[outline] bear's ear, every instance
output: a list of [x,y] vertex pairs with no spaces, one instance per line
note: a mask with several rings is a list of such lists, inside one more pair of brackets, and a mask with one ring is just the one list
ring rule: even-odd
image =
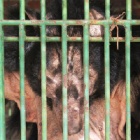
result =
[[26,8],[25,10],[26,18],[30,20],[39,20],[40,19],[40,15],[38,11],[37,13],[37,11]]
[[111,104],[111,118],[113,118],[111,122],[112,122],[112,126],[114,122],[113,120],[116,120],[118,126],[117,127],[118,131],[118,135],[122,138],[120,139],[125,139],[125,132],[126,116],[126,92],[125,88],[126,86],[125,82],[120,81],[115,87],[111,95],[111,100],[110,98]]
[[[93,37],[102,37],[104,34],[104,29],[102,25],[90,25],[89,30],[90,36]],[[90,10],[89,17],[90,15],[90,20],[101,20],[105,19],[104,13],[98,8],[97,8],[93,6]]]
[[126,15],[126,13],[124,12],[120,13],[122,14],[113,15],[112,14],[110,18],[113,20],[114,18],[114,20],[117,19],[115,20],[120,19],[124,19]]
[[29,12],[25,11],[26,14],[30,21],[31,20],[36,20],[36,17],[30,14]]

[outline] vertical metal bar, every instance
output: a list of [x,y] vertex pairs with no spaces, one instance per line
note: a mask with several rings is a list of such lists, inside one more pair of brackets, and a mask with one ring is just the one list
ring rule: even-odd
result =
[[62,0],[62,16],[63,20],[67,20],[67,0]]
[[[126,140],[130,140],[131,138],[131,116],[130,111],[131,113],[131,109],[130,104],[131,106],[130,99],[130,48],[131,42],[130,44],[131,36],[131,27],[129,21],[126,25],[126,38],[125,42],[126,48],[125,46],[126,50],[125,51],[126,55],[125,53],[126,65]],[[131,20],[131,15],[132,9],[131,4],[132,6],[132,2],[131,0],[127,0],[126,3],[126,18],[127,20]]]
[[67,0],[62,0],[62,18],[64,22],[63,21],[62,30],[62,87],[63,85],[62,89],[63,103],[63,140],[68,140],[68,117],[67,102],[67,25],[65,24],[65,20],[67,20]]
[[126,0],[126,18],[127,20],[131,20],[132,18],[132,0]]
[[[110,139],[110,49],[109,45],[110,45],[109,41],[110,37],[109,30],[109,23],[105,25],[105,39],[104,54],[105,58],[104,56],[105,62],[105,105],[106,109],[105,118],[105,139],[108,140]],[[110,18],[110,0],[106,0],[105,3],[105,12],[106,20],[109,20]]]
[[[85,24],[84,27],[84,35],[83,46],[84,52],[83,50],[84,66],[84,83],[85,87],[84,92],[84,138],[85,140],[89,140],[89,28],[88,24]],[[89,20],[89,0],[84,0],[84,18],[85,20]]]
[[47,110],[47,106],[46,102],[47,104],[46,85],[47,85],[46,82],[46,27],[44,23],[44,22],[46,19],[46,10],[45,12],[46,6],[46,2],[45,0],[41,0],[41,4],[40,2],[41,8],[41,18],[42,22],[41,27],[41,81],[42,97],[42,140],[47,140],[47,112],[46,108]]
[[[2,27],[2,25],[0,25],[0,140],[4,140],[6,139],[5,134],[5,105],[4,90],[4,35]],[[0,20],[3,20],[3,11],[4,13],[3,4],[3,0],[1,0],[0,3]]]
[[[25,66],[24,51],[24,47],[25,43],[24,45],[25,35],[25,29],[23,24],[20,24],[19,27],[19,53],[20,59],[19,57],[20,61],[20,99],[21,113],[20,111],[21,115],[20,113],[21,123],[21,140],[26,140],[26,119],[25,104],[25,96],[24,92],[25,94],[24,80]],[[25,4],[24,0],[20,0],[20,20],[25,20]]]

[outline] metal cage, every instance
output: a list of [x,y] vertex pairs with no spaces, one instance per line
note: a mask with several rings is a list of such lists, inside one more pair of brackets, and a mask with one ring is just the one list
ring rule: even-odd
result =
[[[62,41],[62,61],[63,59],[62,68],[62,80],[66,79],[67,75],[67,68],[66,70],[67,64],[67,41],[82,42],[83,40],[84,52],[83,56],[84,60],[84,79],[85,89],[84,93],[85,101],[84,107],[85,113],[85,129],[84,127],[85,132],[84,136],[85,140],[89,140],[89,104],[86,103],[89,102],[89,57],[89,42],[105,42],[104,48],[105,64],[105,105],[106,109],[105,128],[105,134],[106,140],[110,140],[110,57],[109,59],[110,53],[109,46],[110,42],[116,42],[118,38],[110,38],[110,33],[109,28],[111,24],[120,25],[125,25],[125,35],[126,33],[125,39],[119,38],[119,42],[125,42],[126,48],[126,109],[126,139],[129,140],[131,139],[131,125],[130,118],[131,120],[130,109],[130,43],[131,41],[135,42],[139,42],[140,40],[139,38],[132,38],[131,33],[131,25],[140,25],[140,20],[132,20],[131,15],[132,13],[131,0],[126,0],[126,20],[120,20],[114,21],[110,19],[110,0],[105,0],[105,14],[106,20],[89,20],[89,0],[84,0],[84,20],[67,20],[67,0],[62,0],[62,20],[46,20],[45,7],[45,0],[40,0],[41,10],[41,19],[36,22],[25,20],[25,0],[20,0],[20,20],[4,20],[4,5],[3,7],[4,1],[2,0],[0,2],[0,61],[0,98],[0,140],[6,140],[5,131],[5,108],[4,85],[4,41],[9,42],[19,41],[20,52],[19,50],[20,58],[20,89],[21,111],[21,140],[26,140],[26,116],[24,90],[25,85],[24,84],[24,69],[25,65],[24,52],[24,45],[25,41],[41,42],[41,68],[42,102],[42,140],[47,140],[47,124],[46,100],[46,68],[46,42],[58,42]],[[64,81],[63,84],[63,140],[68,140],[68,131],[67,98],[67,89],[64,85]],[[103,25],[105,30],[105,34],[104,38],[98,37],[89,37],[89,31],[88,29],[90,24]],[[79,37],[75,38],[67,36],[67,25],[83,25],[83,38]],[[46,37],[46,33],[45,31],[46,25],[58,25],[62,27],[62,37]],[[27,37],[25,34],[25,25],[35,25],[40,26],[41,37]],[[19,37],[4,37],[3,26],[5,25],[9,26],[14,25],[19,26]]]

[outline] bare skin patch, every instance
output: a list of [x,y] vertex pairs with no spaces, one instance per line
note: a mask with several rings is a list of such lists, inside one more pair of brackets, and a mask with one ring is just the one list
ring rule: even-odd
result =
[[[37,96],[32,90],[30,86],[27,81],[26,79],[25,82],[25,92],[26,110],[26,121],[29,122],[33,122],[37,123],[38,131],[38,140],[41,140],[42,138],[42,127],[41,110],[41,97]],[[20,98],[19,81],[19,74],[17,73],[5,73],[5,98],[12,101],[16,102],[20,110]],[[48,118],[48,135],[48,139],[57,140],[58,138],[58,140],[62,138],[62,132],[57,125],[57,122],[54,120],[56,120],[55,115],[50,109],[48,106],[46,109],[47,110]]]
[[[5,72],[5,98],[9,100],[11,100],[17,103],[17,104],[20,109],[20,88],[19,83],[20,81],[19,74],[15,72],[11,73],[9,73]],[[33,91],[28,83],[26,79],[25,80],[25,97],[26,107],[25,105],[26,111],[26,120],[30,122],[37,122],[36,113],[36,109],[38,106],[36,102],[36,101],[38,97]]]
[[[110,139],[113,140],[125,140],[125,128],[124,130],[126,119],[126,113],[125,108],[126,110],[125,95],[125,83],[119,82],[115,87],[111,96],[110,109],[110,123],[111,121],[110,130]],[[89,137],[90,135],[90,140],[104,140],[105,138],[105,100],[103,99],[98,99],[94,101],[94,102],[90,107],[90,132]],[[69,137],[70,140],[84,140],[84,125],[81,127],[83,127],[81,131],[80,132]],[[84,115],[83,118],[84,120]]]

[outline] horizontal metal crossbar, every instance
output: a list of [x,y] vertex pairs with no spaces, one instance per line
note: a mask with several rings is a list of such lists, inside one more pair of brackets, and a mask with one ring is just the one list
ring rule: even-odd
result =
[[[55,42],[53,41],[57,42],[61,42],[62,40],[62,38],[60,37],[46,37],[46,42]],[[25,37],[25,41],[28,42],[39,42],[41,41],[40,37]],[[72,42],[82,42],[83,40],[83,38],[81,37],[67,37],[67,41]],[[19,38],[17,37],[4,37],[4,41],[7,42],[18,42],[19,40]],[[102,37],[89,37],[89,41],[92,42],[96,42],[94,41],[99,42],[104,42],[104,38]],[[110,40],[110,42],[117,42],[117,41],[121,42],[125,42],[125,37],[117,37],[119,38],[115,37],[111,37]],[[138,37],[132,37],[130,41],[133,42],[140,42],[140,38]]]
[[[0,3],[0,60],[0,87],[2,87],[0,90],[0,140],[5,140],[5,111],[4,107],[5,103],[4,94],[4,42],[19,42],[20,68],[20,83],[21,117],[21,140],[26,140],[26,121],[25,98],[24,96],[25,90],[24,78],[25,74],[25,58],[24,50],[25,42],[41,42],[41,74],[42,106],[42,131],[41,140],[47,140],[47,103],[47,92],[46,88],[47,83],[46,78],[46,54],[46,42],[62,42],[62,83],[63,111],[63,140],[68,140],[68,111],[67,106],[68,102],[67,95],[68,94],[67,87],[67,81],[66,81],[68,73],[67,68],[67,42],[83,42],[83,46],[84,76],[84,83],[85,87],[84,92],[84,102],[85,100],[84,109],[84,132],[84,139],[89,140],[90,127],[89,126],[89,92],[89,42],[104,42],[104,48],[105,63],[104,61],[105,69],[105,100],[106,110],[105,133],[105,139],[108,140],[110,139],[110,51],[109,42],[125,42],[126,46],[125,49],[126,56],[125,54],[126,70],[126,139],[129,140],[131,139],[131,116],[130,90],[131,92],[130,85],[131,80],[130,77],[130,57],[131,51],[130,47],[132,42],[140,42],[140,37],[132,37],[131,30],[131,26],[136,25],[140,25],[140,20],[132,20],[132,0],[126,0],[126,20],[122,20],[110,19],[110,0],[105,0],[105,5],[106,9],[105,12],[105,16],[106,20],[89,20],[89,0],[84,0],[84,20],[67,20],[67,0],[62,0],[62,20],[46,20],[45,0],[40,0],[41,4],[41,20],[25,20],[25,0],[20,0],[20,20],[3,20],[4,11],[3,0],[1,0]],[[90,25],[100,25],[104,26],[105,30],[104,37],[89,37],[89,29],[88,31]],[[109,30],[111,25],[121,25],[125,27],[125,37],[110,37],[110,33]],[[62,26],[62,37],[46,37],[46,26]],[[67,26],[83,26],[83,37],[69,37],[67,34]],[[4,37],[3,26],[19,26],[19,37]],[[25,33],[25,27],[30,25],[31,26],[41,26],[40,30],[41,34],[40,37],[26,36]]]
[[123,25],[127,24],[136,25],[140,25],[140,20],[116,20],[118,21],[114,20],[0,20],[0,25],[9,25],[9,26],[13,25],[17,25],[21,24],[26,25],[43,25],[41,24],[50,25],[65,25],[66,23],[67,27],[69,25],[77,25],[75,26],[80,25],[90,24],[95,25],[106,25],[110,24],[109,25],[113,24],[118,25]]

